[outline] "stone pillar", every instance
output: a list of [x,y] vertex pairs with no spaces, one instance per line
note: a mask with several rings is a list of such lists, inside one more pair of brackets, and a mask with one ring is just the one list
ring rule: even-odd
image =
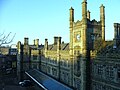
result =
[[103,6],[103,3],[100,7],[100,19],[101,23],[102,35],[102,40],[105,41],[105,6]]

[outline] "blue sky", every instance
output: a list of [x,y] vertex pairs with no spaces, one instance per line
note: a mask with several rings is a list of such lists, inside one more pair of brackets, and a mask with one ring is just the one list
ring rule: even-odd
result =
[[[53,37],[56,36],[60,36],[62,37],[62,41],[67,42],[69,42],[69,8],[72,6],[74,8],[75,16],[75,21],[80,20],[81,20],[81,12],[82,8],[81,3],[84,0],[0,0],[0,32],[1,34],[4,30],[6,35],[7,34],[10,32],[12,32],[12,36],[15,32],[16,34],[14,41],[12,43],[16,44],[18,41],[22,41],[23,43],[24,37],[29,37],[29,43],[31,44],[33,43],[33,39],[39,39],[40,43],[44,44],[44,39],[47,38],[48,38],[48,44],[53,43]],[[102,3],[105,7],[106,28],[106,40],[112,40],[114,36],[114,30],[113,23],[115,22],[120,23],[120,5],[119,7],[120,0],[87,0],[88,10],[90,10],[91,14],[91,20],[95,18],[98,22],[100,18],[100,13],[99,8]]]

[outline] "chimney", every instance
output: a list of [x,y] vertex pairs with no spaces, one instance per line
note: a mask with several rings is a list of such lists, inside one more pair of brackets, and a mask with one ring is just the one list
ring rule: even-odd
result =
[[34,38],[33,43],[35,46],[35,40]]
[[29,38],[25,37],[24,40],[24,45],[28,45],[29,43],[28,39],[29,41]]
[[57,38],[55,35],[54,40],[54,45],[57,45],[58,36]]
[[20,40],[19,42],[18,40],[17,47],[18,52],[20,55],[21,44]]
[[35,42],[35,44],[38,48],[39,44],[39,39],[36,39]]
[[45,39],[45,50],[48,50],[48,39]]
[[61,47],[61,37],[58,37],[57,42],[57,47],[60,51]]
[[90,11],[88,9],[87,14],[87,19],[91,20],[90,19]]

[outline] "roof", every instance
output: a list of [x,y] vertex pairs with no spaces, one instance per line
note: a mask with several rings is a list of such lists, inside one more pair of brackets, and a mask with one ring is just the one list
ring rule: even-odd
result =
[[33,49],[42,49],[44,48],[44,45],[39,45],[38,48],[35,46],[37,45],[31,45],[29,46]]
[[[61,46],[61,50],[69,50],[69,43],[62,43]],[[51,44],[52,45],[48,45],[48,50],[57,50],[57,45]]]
[[40,86],[44,89],[47,90],[73,90],[71,88],[55,80],[41,72],[35,69],[25,72],[28,76]]

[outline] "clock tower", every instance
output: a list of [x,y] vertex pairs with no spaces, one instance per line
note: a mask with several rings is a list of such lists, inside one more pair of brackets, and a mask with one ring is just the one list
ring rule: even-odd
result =
[[80,90],[89,90],[89,85],[90,87],[89,83],[88,78],[89,80],[89,71],[88,73],[89,69],[88,71],[89,67],[89,62],[88,57],[89,57],[88,53],[89,55],[88,51],[89,53],[88,48],[88,44],[87,40],[88,42],[87,27],[87,0],[83,0],[82,5],[82,20],[78,20],[77,22],[74,22],[74,18],[72,17],[75,17],[71,15],[73,15],[73,9],[70,9],[70,53],[73,57],[73,86]]

